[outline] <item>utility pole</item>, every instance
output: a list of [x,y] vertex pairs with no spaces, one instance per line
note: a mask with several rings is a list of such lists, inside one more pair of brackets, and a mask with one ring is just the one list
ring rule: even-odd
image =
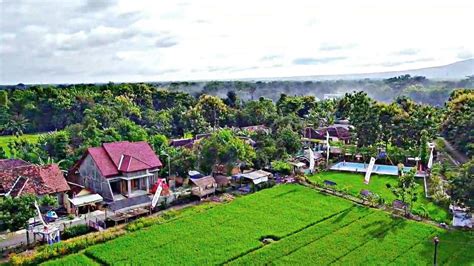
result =
[[436,266],[437,266],[437,249],[439,241],[439,239],[436,235],[433,239],[434,245],[435,245],[434,254],[434,258],[433,265]]

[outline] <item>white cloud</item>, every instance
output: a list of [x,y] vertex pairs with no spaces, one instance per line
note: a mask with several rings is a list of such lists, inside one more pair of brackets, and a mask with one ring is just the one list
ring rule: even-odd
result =
[[237,78],[351,73],[396,70],[446,64],[474,54],[474,37],[465,30],[473,23],[474,3],[469,0],[452,1],[436,0],[428,3],[405,0],[394,2],[365,0],[359,1],[342,0],[330,1],[299,0],[289,1],[230,1],[208,0],[181,2],[169,1],[123,0],[100,3],[96,1],[47,1],[39,5],[33,1],[11,1],[2,2],[0,57],[0,83],[133,81]]

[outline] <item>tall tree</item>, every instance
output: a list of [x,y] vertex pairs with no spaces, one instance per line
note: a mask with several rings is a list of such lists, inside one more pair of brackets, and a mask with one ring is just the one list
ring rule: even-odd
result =
[[413,169],[408,172],[400,175],[399,180],[396,186],[392,188],[388,183],[387,185],[391,190],[394,195],[405,204],[405,215],[408,216],[409,211],[412,207],[414,202],[416,202],[418,197],[417,193],[417,189],[418,185],[415,180],[415,170]]
[[228,112],[228,108],[220,98],[214,96],[208,95],[202,95],[199,99],[198,103],[196,104],[196,108],[210,125],[215,128],[219,126],[219,122],[225,119],[225,117]]

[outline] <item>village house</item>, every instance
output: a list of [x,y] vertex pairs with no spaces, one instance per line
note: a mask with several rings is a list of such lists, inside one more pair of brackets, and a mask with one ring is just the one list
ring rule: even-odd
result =
[[82,157],[70,171],[68,176],[68,180],[102,196],[104,200],[110,203],[109,205],[119,205],[112,208],[127,207],[132,205],[149,203],[150,199],[149,194],[151,189],[158,179],[158,172],[162,166],[158,157],[147,142],[138,142],[120,141],[122,142],[106,143],[99,147],[89,148]]
[[14,159],[2,159],[0,162],[0,197],[8,196],[15,197],[27,194],[32,194],[41,197],[48,195],[57,198],[59,204],[62,206],[67,202],[67,195],[64,193],[71,189],[70,188],[62,172],[57,164],[41,165],[32,164],[22,160]]
[[214,194],[216,190],[217,186],[216,180],[211,176],[205,176],[203,177],[195,178],[191,178],[189,179],[192,185],[192,189],[191,191],[192,195],[200,197],[200,198]]
[[338,124],[330,126],[326,127],[322,127],[317,129],[311,127],[307,127],[304,129],[303,136],[306,139],[326,140],[328,131],[331,142],[332,141],[341,141],[346,144],[350,143],[351,137],[350,131],[350,127],[346,125]]

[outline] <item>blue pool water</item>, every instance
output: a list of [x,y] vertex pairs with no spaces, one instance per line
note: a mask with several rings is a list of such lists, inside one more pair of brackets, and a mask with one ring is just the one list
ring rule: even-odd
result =
[[[331,167],[330,169],[333,170],[341,171],[360,172],[364,173],[367,171],[368,165],[368,164],[349,162],[339,162]],[[383,165],[375,164],[372,173],[378,174],[391,175],[398,175],[398,168],[397,166],[389,165]],[[413,167],[404,167],[403,171],[405,172],[409,171]]]

